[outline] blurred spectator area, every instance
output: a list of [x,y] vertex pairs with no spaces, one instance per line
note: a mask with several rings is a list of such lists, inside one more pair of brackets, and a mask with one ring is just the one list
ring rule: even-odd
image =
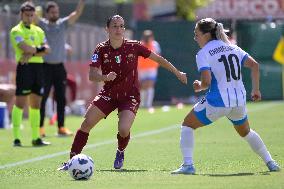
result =
[[[131,3],[126,0],[117,0],[123,3],[114,4],[114,0],[85,0],[87,5],[82,17],[79,22],[68,30],[67,41],[72,47],[73,53],[67,60],[66,68],[70,74],[74,76],[78,85],[78,99],[88,99],[92,98],[92,85],[88,80],[88,65],[91,56],[97,44],[106,39],[105,25],[106,19],[110,16],[122,11],[120,14],[126,18],[126,23],[134,24],[133,30],[127,30],[126,37],[129,38],[140,39],[142,31],[146,29],[150,29],[154,31],[156,40],[160,42],[161,47],[163,50],[162,55],[172,62],[181,70],[186,71],[189,75],[189,84],[200,77],[196,69],[195,56],[199,48],[193,39],[193,31],[196,23],[182,20],[169,19],[165,20],[162,14],[170,13],[174,4],[171,0],[135,0]],[[267,19],[267,15],[263,15],[256,20],[237,19],[219,20],[228,28],[232,29],[235,33],[238,45],[254,57],[261,65],[261,87],[263,99],[268,100],[282,99],[282,72],[281,65],[276,63],[272,58],[272,54],[283,31],[284,26],[281,20]],[[9,40],[9,31],[18,21],[18,13],[11,10],[17,10],[21,1],[9,0],[2,0],[0,5],[9,3],[10,11],[1,5],[0,22],[0,75],[5,83],[13,79],[13,71],[15,70],[14,55]],[[194,95],[191,85],[181,85],[176,78],[172,77],[168,71],[159,68],[155,99],[157,101],[168,101],[173,97],[182,98]],[[61,16],[67,15],[76,8],[77,0],[67,0],[69,1],[57,0],[61,7]],[[248,90],[251,91],[251,84],[248,79],[250,74],[244,69],[244,82]],[[137,13],[136,5],[141,12],[134,17],[139,16],[140,21],[133,22],[132,11],[127,11],[133,5],[133,12]],[[163,12],[158,12],[157,5],[163,4],[168,5],[160,7],[169,7]],[[35,1],[44,5],[46,1]],[[224,0],[214,0],[217,1],[227,2]],[[152,19],[158,17],[162,19]],[[12,7],[17,4],[16,8]]]
[[[85,61],[89,60],[94,50],[98,43],[104,41],[107,37],[106,33],[105,28],[100,26],[83,23],[78,23],[73,26],[68,30],[67,41],[71,46],[73,50],[73,53],[71,57],[68,57],[68,61]],[[9,36],[9,32],[12,27],[16,25],[19,20],[17,15],[12,14],[0,13],[0,60],[7,59],[14,59],[14,53],[10,43]],[[132,38],[132,33],[130,30],[126,30],[126,35],[128,38]]]
[[[150,20],[153,18],[174,18],[176,14],[176,0],[85,0],[86,6],[82,16],[80,18],[79,22],[94,24],[104,27],[106,19],[110,16],[115,14],[119,14],[125,18],[126,22],[126,27],[131,28],[135,27],[135,22],[138,20]],[[14,14],[18,14],[20,4],[24,1],[20,0],[0,0],[0,12],[10,12]],[[61,16],[70,14],[70,12],[74,10],[79,0],[53,0],[60,5]],[[33,0],[34,3],[43,7],[48,0]]]
[[[107,34],[104,27],[93,24],[84,23],[80,22],[69,28],[67,35],[67,42],[71,45],[73,54],[69,57],[68,56],[65,66],[69,74],[73,75],[75,79],[78,86],[78,91],[77,98],[86,100],[88,102],[93,98],[92,94],[95,89],[95,85],[88,81],[89,62],[96,46],[101,42],[107,39]],[[15,83],[15,75],[16,65],[14,56],[14,52],[11,45],[9,37],[9,33],[11,28],[16,25],[19,21],[19,16],[16,14],[6,12],[2,12],[0,15],[0,83]],[[132,30],[126,30],[126,38],[132,38]]]
[[[108,17],[115,14],[119,14],[123,16],[126,20],[128,24],[133,23],[132,18],[133,18],[132,13],[132,4],[127,1],[123,3],[115,3],[115,0],[85,0],[86,4],[85,9],[82,15],[79,20],[79,22],[87,23],[94,25],[105,26],[105,23]],[[20,5],[24,1],[20,0],[0,0],[0,12],[10,12],[13,14],[18,14]],[[71,12],[75,10],[76,6],[77,6],[78,0],[54,0],[60,6],[60,10],[61,16],[65,16],[70,14]],[[36,6],[42,6],[43,8],[47,1],[48,0],[33,0]],[[127,25],[128,28],[131,25]]]

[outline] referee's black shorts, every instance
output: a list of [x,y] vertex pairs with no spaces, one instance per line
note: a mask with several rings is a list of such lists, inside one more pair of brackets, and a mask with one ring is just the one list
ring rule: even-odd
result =
[[23,96],[31,94],[29,93],[34,93],[40,96],[42,96],[44,92],[43,81],[44,83],[43,76],[43,63],[32,63],[24,64],[18,63],[16,73],[16,96]]

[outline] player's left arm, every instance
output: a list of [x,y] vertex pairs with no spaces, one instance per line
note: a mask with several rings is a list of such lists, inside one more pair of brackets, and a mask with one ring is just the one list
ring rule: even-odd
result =
[[39,29],[38,32],[38,36],[40,39],[41,46],[40,46],[35,54],[32,55],[35,56],[44,56],[49,53],[50,53],[50,49],[51,50],[47,42],[46,35],[45,37],[45,32],[43,30]]
[[176,75],[176,76],[182,83],[187,84],[187,78],[186,73],[184,73],[180,71],[168,61],[166,59],[159,55],[153,52],[152,51],[150,55],[151,56],[147,57],[154,61],[158,63],[158,64],[171,72]]
[[68,17],[68,24],[71,25],[73,24],[78,20],[82,13],[84,9],[85,5],[85,0],[79,0],[76,10],[71,13]]
[[255,60],[250,56],[248,56],[248,57],[244,63],[244,66],[250,69],[251,71],[252,86],[251,97],[253,101],[257,101],[261,100],[261,94],[259,86],[259,80],[260,76],[259,71],[259,65],[257,61]]

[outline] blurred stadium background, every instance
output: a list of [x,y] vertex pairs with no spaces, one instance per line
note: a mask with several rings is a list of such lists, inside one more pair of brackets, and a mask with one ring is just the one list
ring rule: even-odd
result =
[[[185,86],[181,84],[165,70],[160,69],[156,89],[155,100],[156,104],[160,103],[181,101],[186,102],[191,102],[194,95],[191,85],[192,81],[199,77],[195,63],[195,55],[198,51],[198,47],[193,39],[193,31],[196,20],[205,17],[212,17],[224,23],[226,28],[231,29],[238,45],[257,59],[261,64],[261,88],[264,100],[276,100],[283,99],[283,66],[275,62],[272,57],[273,52],[283,32],[284,6],[284,0],[86,0],[86,7],[78,23],[68,31],[68,43],[73,47],[73,53],[65,65],[69,73],[75,77],[79,88],[78,90],[77,99],[82,99],[88,101],[93,98],[92,93],[92,85],[87,78],[89,59],[96,45],[107,38],[104,29],[105,22],[108,17],[117,13],[125,17],[127,25],[127,37],[134,39],[140,39],[141,34],[144,29],[150,29],[154,31],[156,40],[161,44],[162,51],[162,55],[169,60],[180,69],[188,73],[189,81],[189,85]],[[9,39],[9,31],[18,21],[18,9],[23,0],[2,0],[0,3],[0,83],[14,83],[15,64],[13,52]],[[77,0],[57,0],[61,10],[61,16],[67,15],[76,8]],[[250,90],[249,73],[244,70],[244,80],[248,91]],[[41,0],[34,0],[35,5],[43,8],[47,1]]]
[[[173,176],[169,173],[176,168],[181,161],[179,146],[179,124],[192,106],[187,105],[183,107],[168,106],[157,107],[154,114],[150,114],[146,109],[142,109],[138,112],[132,132],[133,140],[130,144],[126,154],[127,160],[125,171],[119,172],[112,171],[113,156],[116,149],[115,143],[117,115],[114,111],[109,117],[101,122],[92,132],[89,138],[88,145],[83,152],[95,159],[96,171],[94,177],[87,182],[74,182],[68,174],[56,171],[57,166],[68,157],[70,145],[73,141],[72,137],[56,137],[54,127],[46,127],[47,136],[52,145],[45,148],[31,148],[30,140],[31,130],[27,119],[23,121],[23,140],[24,148],[12,148],[12,133],[10,129],[0,129],[0,189],[12,189],[16,188],[27,189],[55,188],[60,189],[96,188],[105,189],[115,188],[119,189],[180,188],[199,188],[204,189],[221,188],[240,189],[255,188],[259,189],[274,188],[280,189],[284,187],[283,170],[276,174],[267,172],[266,168],[245,143],[236,134],[227,120],[223,118],[206,129],[201,129],[196,132],[196,143],[195,158],[198,174],[192,177],[178,176]],[[263,98],[269,102],[248,103],[248,110],[252,127],[261,134],[271,153],[283,168],[284,161],[283,140],[284,129],[283,124],[284,66],[273,60],[272,55],[283,33],[284,5],[284,0],[85,0],[87,5],[79,21],[68,32],[68,43],[73,47],[73,53],[65,64],[69,74],[75,76],[78,87],[77,100],[81,99],[87,102],[93,98],[93,84],[88,81],[88,63],[96,45],[107,38],[104,28],[105,22],[108,17],[117,13],[125,17],[127,25],[127,37],[139,40],[144,29],[150,29],[154,31],[156,40],[160,43],[162,50],[162,55],[172,62],[178,68],[188,73],[189,85],[181,85],[171,74],[160,68],[156,88],[155,103],[160,104],[181,102],[186,103],[192,103],[195,99],[191,84],[199,75],[196,69],[195,56],[199,48],[193,39],[193,32],[195,21],[204,17],[212,17],[225,24],[225,27],[231,29],[238,45],[257,59],[261,65],[261,89]],[[9,39],[9,31],[19,20],[19,7],[23,0],[0,0],[0,83],[14,83],[16,63]],[[65,16],[75,9],[78,0],[55,0],[61,7],[61,16]],[[69,116],[66,120],[66,124],[71,130],[75,131],[83,120],[82,116]],[[251,85],[249,78],[250,73],[244,70],[244,82],[249,93]],[[45,7],[46,0],[33,0],[37,6]]]

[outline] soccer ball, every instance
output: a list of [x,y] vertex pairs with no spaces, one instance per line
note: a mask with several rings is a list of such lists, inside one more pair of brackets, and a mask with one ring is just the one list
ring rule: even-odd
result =
[[83,154],[79,154],[75,156],[68,162],[68,171],[71,177],[75,179],[76,180],[86,180],[90,178],[93,174],[94,170],[94,162],[91,157],[88,156]]

